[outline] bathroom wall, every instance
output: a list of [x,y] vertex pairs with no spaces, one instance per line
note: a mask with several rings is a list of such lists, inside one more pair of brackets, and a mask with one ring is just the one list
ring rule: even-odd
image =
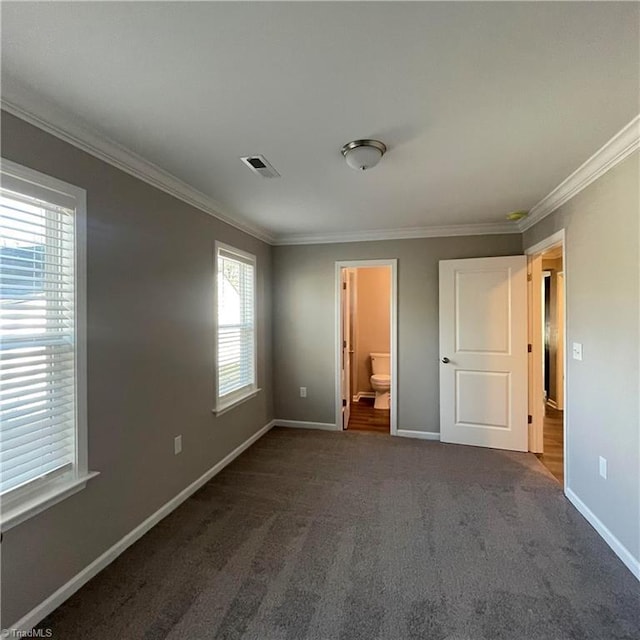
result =
[[357,369],[357,386],[353,393],[373,391],[370,384],[371,368],[369,354],[373,352],[381,352],[388,353],[390,349],[390,303],[391,271],[389,267],[365,267],[356,269],[355,307],[356,311],[355,323],[355,362]]

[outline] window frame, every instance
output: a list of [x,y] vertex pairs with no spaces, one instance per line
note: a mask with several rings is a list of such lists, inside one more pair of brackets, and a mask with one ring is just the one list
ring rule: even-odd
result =
[[87,376],[86,261],[86,190],[0,157],[0,183],[24,194],[54,203],[64,200],[73,202],[74,214],[74,326],[75,346],[74,350],[75,380],[75,447],[73,464],[70,470],[50,477],[46,475],[24,487],[9,490],[1,500],[0,509],[0,531],[6,531],[84,488],[88,480],[99,474],[88,470]]
[[[256,396],[261,390],[258,386],[258,369],[257,365],[258,337],[257,326],[258,322],[257,305],[258,264],[256,255],[216,240],[214,254],[214,378],[214,406],[213,413],[217,416],[221,415],[252,398]],[[219,396],[219,356],[218,352],[219,336],[219,288],[218,284],[219,270],[219,258],[220,250],[237,255],[240,260],[253,265],[253,328],[252,332],[253,340],[253,383],[223,396]]]

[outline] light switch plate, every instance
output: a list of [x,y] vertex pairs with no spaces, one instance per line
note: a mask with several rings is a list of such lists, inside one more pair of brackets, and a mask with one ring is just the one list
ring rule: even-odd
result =
[[574,360],[579,360],[581,361],[583,359],[582,354],[582,344],[580,343],[573,342],[572,345],[572,356]]
[[182,437],[181,435],[174,437],[174,454],[177,455],[181,453],[182,449]]
[[607,478],[607,461],[604,457],[600,456],[599,459],[599,472],[601,477],[605,479]]

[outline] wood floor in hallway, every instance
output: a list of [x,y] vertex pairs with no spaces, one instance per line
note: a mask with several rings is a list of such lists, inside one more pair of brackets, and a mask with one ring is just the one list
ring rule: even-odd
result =
[[545,411],[545,415],[543,425],[543,439],[544,453],[537,455],[541,461],[554,476],[563,487],[564,485],[564,445],[563,422],[563,411],[547,406]]

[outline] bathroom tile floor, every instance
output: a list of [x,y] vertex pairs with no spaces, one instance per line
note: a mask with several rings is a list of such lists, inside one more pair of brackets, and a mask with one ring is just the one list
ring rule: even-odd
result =
[[373,408],[374,398],[362,398],[357,402],[352,402],[348,430],[353,431],[367,431],[385,434],[389,434],[390,430],[390,410],[381,410]]

